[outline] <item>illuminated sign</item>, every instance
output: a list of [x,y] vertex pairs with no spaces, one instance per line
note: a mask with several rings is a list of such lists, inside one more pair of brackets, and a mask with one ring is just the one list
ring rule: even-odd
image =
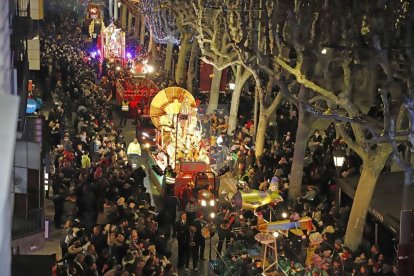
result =
[[35,112],[37,108],[37,104],[35,100],[31,99],[27,99],[26,112],[27,114],[31,114]]

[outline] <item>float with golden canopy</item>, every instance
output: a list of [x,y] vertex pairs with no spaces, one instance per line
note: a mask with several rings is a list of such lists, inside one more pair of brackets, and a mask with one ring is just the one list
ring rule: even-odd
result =
[[164,150],[168,156],[168,164],[175,168],[178,161],[187,161],[192,162],[197,161],[209,163],[209,158],[206,149],[202,148],[201,141],[202,137],[201,135],[202,129],[198,121],[196,101],[192,95],[188,91],[182,88],[173,86],[163,89],[154,96],[150,106],[150,115],[151,119],[161,134],[160,145]]

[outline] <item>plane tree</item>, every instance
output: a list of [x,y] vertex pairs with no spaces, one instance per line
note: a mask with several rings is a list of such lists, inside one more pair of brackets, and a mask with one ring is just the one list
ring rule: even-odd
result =
[[[404,117],[411,122],[412,106],[412,71],[411,52],[412,22],[409,18],[411,7],[407,1],[355,1],[234,1],[226,1],[224,9],[227,13],[227,29],[245,66],[252,71],[260,90],[261,72],[265,72],[270,78],[274,78],[280,93],[302,107],[299,113],[304,111],[319,117],[336,121],[337,132],[348,146],[359,155],[363,163],[345,236],[345,244],[355,250],[361,241],[366,218],[375,187],[380,174],[390,154],[401,162],[396,146],[407,140],[407,131],[398,129],[405,125],[398,124]],[[261,32],[264,36],[259,41],[268,46],[262,47],[256,43],[251,30],[258,18],[253,15],[262,7],[266,7],[266,13],[261,14],[265,18]],[[301,182],[300,175],[295,179],[294,174],[300,174],[303,170],[296,169],[292,171],[289,196],[293,199],[300,192]],[[379,111],[380,117],[373,117],[369,112],[369,105],[377,95],[381,97],[384,107]],[[307,139],[302,140],[296,139],[295,151],[305,143]],[[258,135],[260,134],[261,123],[267,125],[266,117],[260,116]],[[411,173],[409,165],[405,164],[407,174]],[[346,131],[346,124],[351,124],[351,131]],[[295,155],[293,163],[298,162],[299,155]],[[304,90],[307,96],[300,97]],[[261,104],[261,113],[266,110]],[[407,178],[407,182],[411,182],[411,177]],[[406,106],[409,112],[404,112]]]
[[252,74],[242,64],[237,53],[233,48],[233,46],[225,29],[223,14],[223,10],[214,7],[222,1],[211,1],[200,0],[194,1],[192,5],[196,15],[196,19],[194,27],[197,33],[196,37],[198,41],[203,61],[214,66],[213,71],[212,87],[210,93],[208,112],[216,110],[218,105],[220,84],[223,70],[227,68],[231,68],[234,79],[235,86],[232,92],[228,130],[228,134],[233,133],[236,128],[241,93],[244,86]]

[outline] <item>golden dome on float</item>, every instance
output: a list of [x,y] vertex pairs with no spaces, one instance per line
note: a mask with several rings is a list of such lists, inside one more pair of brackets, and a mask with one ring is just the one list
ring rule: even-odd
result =
[[165,115],[172,115],[179,114],[181,110],[184,103],[193,108],[197,106],[194,98],[191,93],[184,89],[180,87],[174,87],[176,86],[166,88],[158,92],[154,97],[150,105],[150,116],[152,121],[154,125],[158,128],[163,125],[160,118]]

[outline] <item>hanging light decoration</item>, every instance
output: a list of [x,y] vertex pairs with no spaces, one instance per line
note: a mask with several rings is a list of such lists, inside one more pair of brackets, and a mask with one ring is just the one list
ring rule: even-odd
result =
[[171,43],[178,45],[180,42],[179,37],[179,33],[178,29],[176,25],[174,16],[170,10],[163,7],[160,0],[144,0],[139,2],[141,9],[145,16],[145,21],[148,29],[151,29],[156,43],[164,44]]

